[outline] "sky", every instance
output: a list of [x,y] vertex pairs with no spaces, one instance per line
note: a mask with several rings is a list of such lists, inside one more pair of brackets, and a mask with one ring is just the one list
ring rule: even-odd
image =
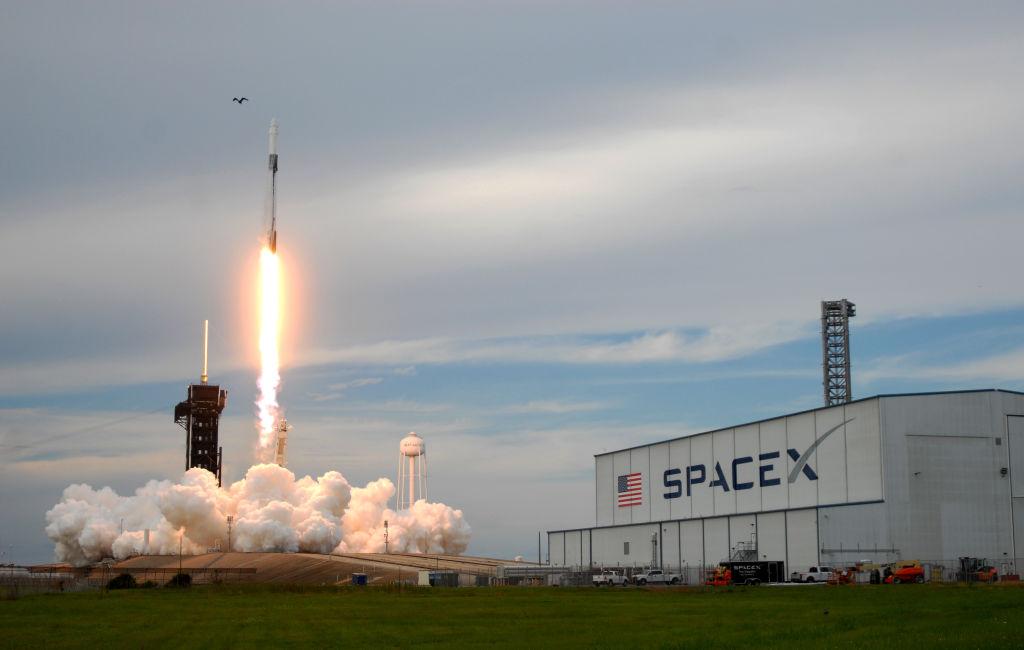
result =
[[239,479],[252,461],[256,364],[255,271],[263,219],[267,126],[280,119],[279,244],[287,287],[282,401],[291,424],[289,466],[301,475],[338,470],[356,484],[396,473],[398,440],[411,429],[426,438],[429,462],[428,496],[462,509],[474,531],[470,554],[535,556],[537,532],[594,523],[593,454],[821,405],[820,300],[847,297],[859,307],[852,325],[853,395],[995,387],[1024,391],[1024,307],[1017,262],[1024,233],[1024,85],[1024,7],[1018,2],[542,2],[13,2],[0,4],[0,227],[0,561],[43,562],[52,557],[42,518],[70,482],[131,492],[150,478],[177,478],[183,469],[184,433],[172,422],[172,409],[199,374],[201,320],[211,321],[211,377],[230,391],[221,427],[226,479]]

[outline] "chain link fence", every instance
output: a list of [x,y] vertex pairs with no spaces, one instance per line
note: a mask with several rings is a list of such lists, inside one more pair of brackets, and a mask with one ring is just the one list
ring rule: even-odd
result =
[[[832,565],[819,565],[820,569],[830,569],[831,573],[824,575],[806,576],[787,571],[780,574],[777,568],[765,567],[763,576],[758,582],[762,584],[827,584],[860,584],[885,583],[889,575],[895,578],[889,582],[909,582],[974,584],[1020,583],[1016,567],[1024,567],[1023,558],[1004,558],[994,562],[984,558],[953,558],[955,559],[899,561],[885,563],[857,562]],[[645,583],[649,585],[712,586],[721,564],[699,565],[682,564],[654,567],[638,565],[576,566],[562,567],[556,578],[549,578],[548,583],[566,586],[589,586],[595,584],[594,577],[608,571],[624,577],[627,585]],[[910,579],[903,577],[899,569],[909,570]],[[618,581],[605,580],[602,584],[617,584]],[[651,571],[659,571],[652,580]],[[919,568],[921,579],[915,580]]]
[[12,566],[0,567],[0,599],[13,599],[30,594],[93,591],[107,588],[115,578],[126,575],[131,576],[130,580],[120,579],[121,584],[130,584],[137,588],[154,588],[166,586],[179,575],[189,576],[183,581],[191,585],[251,582],[256,569],[240,568],[149,568],[143,569],[121,568],[103,565],[81,569],[62,567],[30,567]]
[[[720,565],[684,565],[638,566],[499,566],[496,575],[487,571],[429,571],[438,586],[461,586],[518,585],[584,587],[597,585],[649,586],[712,587],[725,585]],[[191,585],[275,582],[279,584],[290,584],[284,577],[258,576],[256,568],[127,568],[102,565],[81,569],[60,566],[26,567],[0,565],[0,599],[12,599],[31,594],[106,590],[115,578],[139,588],[167,587],[181,573]],[[847,584],[885,583],[890,576],[889,582],[919,582],[937,584],[1016,584],[1021,581],[1015,567],[1024,566],[1024,558],[1005,558],[995,561],[983,558],[956,558],[939,560],[899,561],[880,564],[865,561],[826,567],[832,571],[825,580],[819,575],[813,578],[816,583]],[[364,568],[367,584],[381,586],[421,585],[421,570],[378,571],[371,565]],[[811,580],[799,574],[778,575],[774,572],[757,581],[762,584],[795,584]],[[333,584],[350,584],[349,576],[339,574]],[[594,581],[604,572],[620,577]],[[119,576],[131,575],[130,581]]]

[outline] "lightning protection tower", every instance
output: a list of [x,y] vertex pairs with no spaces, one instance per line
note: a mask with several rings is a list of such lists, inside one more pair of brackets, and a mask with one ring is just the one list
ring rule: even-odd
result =
[[424,440],[414,432],[410,432],[400,443],[399,465],[397,487],[398,487],[397,504],[398,509],[408,509],[419,499],[426,499],[426,452]]
[[285,467],[286,456],[287,438],[288,431],[292,428],[285,418],[282,417],[277,429],[277,442],[275,456],[275,463],[281,467]]
[[201,467],[216,475],[219,486],[222,479],[222,448],[218,446],[219,434],[219,418],[226,405],[227,392],[216,385],[209,385],[207,371],[208,347],[208,321],[204,321],[203,332],[203,366],[200,382],[189,386],[186,400],[177,404],[174,410],[174,421],[186,430],[186,470],[196,467]]
[[849,319],[856,315],[855,304],[844,298],[839,300],[821,302],[823,373],[824,404],[828,406],[850,402],[852,397],[849,325]]

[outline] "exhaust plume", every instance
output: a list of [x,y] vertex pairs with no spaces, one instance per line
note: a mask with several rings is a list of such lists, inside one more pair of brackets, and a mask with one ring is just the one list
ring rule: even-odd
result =
[[281,316],[281,283],[280,264],[277,254],[265,246],[260,252],[259,277],[259,347],[261,368],[257,383],[259,394],[256,402],[258,437],[256,455],[259,462],[272,462],[274,458],[278,419],[280,412],[277,395],[281,380],[279,351]]
[[[466,551],[471,533],[461,510],[420,500],[405,510],[393,511],[387,505],[396,488],[386,477],[362,487],[352,487],[339,472],[330,471],[315,479],[309,476],[297,479],[290,470],[273,464],[252,465],[243,478],[227,487],[219,487],[213,474],[197,467],[186,471],[180,483],[152,480],[129,496],[121,496],[108,487],[97,490],[83,483],[66,487],[61,501],[46,513],[46,534],[55,544],[56,560],[82,566],[110,557],[121,559],[142,553],[161,554],[178,553],[179,535],[184,553],[201,553],[218,543],[227,550],[227,516],[234,516],[231,551],[328,552],[384,552],[384,520],[389,521],[389,547],[390,551],[456,554]],[[144,530],[151,530],[147,549]],[[119,532],[123,518],[125,532]]]

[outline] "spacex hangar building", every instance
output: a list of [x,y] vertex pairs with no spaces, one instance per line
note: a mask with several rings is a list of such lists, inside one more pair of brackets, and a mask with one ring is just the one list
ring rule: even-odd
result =
[[950,563],[963,556],[986,558],[1004,572],[1017,572],[1017,561],[1024,561],[1024,394],[999,389],[937,393],[882,395],[595,456],[595,526],[547,532],[551,565],[585,567],[616,566],[703,567],[731,558],[740,548],[760,559],[785,561],[785,571],[802,571],[819,564],[844,566],[862,560],[885,562],[903,560]]

